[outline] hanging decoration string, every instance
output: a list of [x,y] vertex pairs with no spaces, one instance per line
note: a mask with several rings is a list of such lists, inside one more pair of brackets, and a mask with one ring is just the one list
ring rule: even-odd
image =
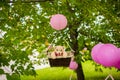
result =
[[71,50],[71,51],[75,52],[71,47],[67,41],[65,40],[67,39],[64,39],[68,46]]
[[59,1],[57,0],[57,12],[59,15]]
[[69,80],[72,80],[73,74],[73,70],[69,78]]
[[[118,0],[118,11],[120,8],[120,0]],[[119,13],[120,15],[120,12]]]
[[[66,39],[64,39],[68,46],[71,50],[71,51],[75,52],[69,44]],[[69,40],[70,41],[69,35],[67,33],[67,37]]]
[[56,38],[60,32],[57,32],[53,39],[52,40],[49,46],[46,51],[47,51],[51,48],[49,47],[52,47],[54,42]]

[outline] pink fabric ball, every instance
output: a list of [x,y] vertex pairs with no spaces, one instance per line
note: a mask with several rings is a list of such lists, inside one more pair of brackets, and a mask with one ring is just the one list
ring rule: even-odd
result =
[[120,69],[120,60],[114,67],[118,69]]
[[75,70],[78,68],[78,65],[75,61],[71,60],[69,67],[70,69]]
[[92,48],[91,55],[92,59],[97,63],[99,63],[99,61],[97,57],[97,55],[100,53],[98,51],[102,45],[105,45],[101,43],[100,43],[96,45]]
[[111,67],[115,65],[119,60],[118,54],[119,56],[118,52],[118,49],[115,45],[111,44],[105,44],[101,46],[98,51],[99,53],[97,56],[98,61],[99,59],[99,63],[106,67]]
[[52,28],[56,30],[60,30],[64,29],[67,25],[67,20],[65,16],[61,14],[56,14],[52,16],[50,20],[50,24]]
[[118,53],[119,61],[115,64],[115,68],[116,68],[120,69],[120,48],[118,48]]

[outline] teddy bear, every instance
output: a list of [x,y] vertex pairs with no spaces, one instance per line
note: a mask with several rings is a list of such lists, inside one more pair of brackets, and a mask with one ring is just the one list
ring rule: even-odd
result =
[[66,58],[67,56],[67,52],[66,54],[65,50],[63,46],[55,46],[54,50],[51,54],[51,56],[54,60],[55,59],[59,57],[62,58],[60,57]]

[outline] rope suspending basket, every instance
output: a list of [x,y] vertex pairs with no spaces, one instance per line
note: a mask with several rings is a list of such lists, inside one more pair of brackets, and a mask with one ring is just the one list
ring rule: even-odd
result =
[[48,59],[51,67],[68,67],[70,63],[71,59],[73,56],[74,55],[74,51],[65,51],[65,50],[64,46],[54,46],[53,50],[51,51],[48,50],[47,53]]
[[61,44],[65,46],[57,45],[56,45],[59,40],[56,39],[58,38],[56,38],[59,33],[58,31],[57,33],[54,37],[51,43],[47,49],[47,55],[49,62],[50,66],[53,67],[69,67],[71,60],[74,56],[74,51],[69,44],[65,38],[60,39],[60,40],[62,43],[61,39],[62,41],[63,39],[63,44]]

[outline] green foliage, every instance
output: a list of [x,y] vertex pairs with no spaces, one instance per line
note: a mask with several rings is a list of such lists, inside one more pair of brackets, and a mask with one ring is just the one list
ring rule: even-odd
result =
[[[76,58],[78,62],[89,60],[91,60],[90,52],[92,47],[99,42],[108,43],[112,43],[119,47],[120,47],[120,39],[119,35],[120,31],[119,26],[120,28],[120,7],[119,0],[108,0],[110,1],[102,0],[49,0],[45,0],[41,2],[32,2],[28,1],[28,2],[17,0],[14,1],[14,3],[9,3],[6,1],[2,0],[1,2],[0,0],[0,37],[1,35],[1,31],[7,32],[0,39],[0,66],[3,66],[8,65],[11,60],[15,61],[15,63],[11,67],[13,71],[17,65],[18,66],[15,72],[17,75],[22,74],[28,74],[32,75],[35,74],[34,69],[35,68],[31,68],[33,63],[29,60],[28,56],[32,54],[33,54],[32,50],[36,49],[41,53],[39,57],[40,58],[45,56],[41,55],[43,50],[49,46],[55,37],[56,40],[57,41],[52,44],[59,45],[63,45],[67,46],[65,40],[73,47],[73,43],[72,45],[71,42],[77,42],[78,46],[78,55],[76,55]],[[53,14],[57,14],[59,13],[64,15],[67,17],[68,23],[67,28],[61,31],[57,31],[51,28],[50,24],[49,23],[50,19]],[[88,50],[82,54],[81,53],[85,47]],[[26,69],[24,69],[25,63],[29,63],[29,67],[28,65]]]
[[40,80],[69,80],[71,75],[72,75],[72,80],[76,80],[76,76],[75,72],[67,68],[59,67],[55,68],[57,67],[51,67],[53,68],[48,68],[37,70],[36,71],[38,75],[36,77],[30,76],[21,75],[21,79],[24,80],[35,80],[33,79]]
[[7,74],[7,80],[21,80],[20,77],[20,75],[18,74],[13,74],[11,75]]
[[4,73],[3,69],[0,69],[0,74],[3,74]]
[[[36,71],[38,75],[36,77],[23,75],[21,77],[22,80],[56,80],[54,79],[61,80],[69,80],[71,75],[72,75],[72,80],[76,80],[76,76],[75,71],[68,69],[70,68],[57,67],[53,67],[51,68],[47,68],[36,70]],[[118,71],[114,68],[110,68],[112,69],[105,68],[102,66],[98,66],[100,70],[101,67],[102,71],[103,72],[96,72],[95,69],[95,65],[93,65],[93,62],[89,61],[85,61],[87,62],[82,63],[83,69],[85,76],[85,80],[97,80],[95,79],[99,80],[103,80],[110,74],[112,75],[115,80],[119,80],[120,78],[119,76],[120,72],[116,72]]]

